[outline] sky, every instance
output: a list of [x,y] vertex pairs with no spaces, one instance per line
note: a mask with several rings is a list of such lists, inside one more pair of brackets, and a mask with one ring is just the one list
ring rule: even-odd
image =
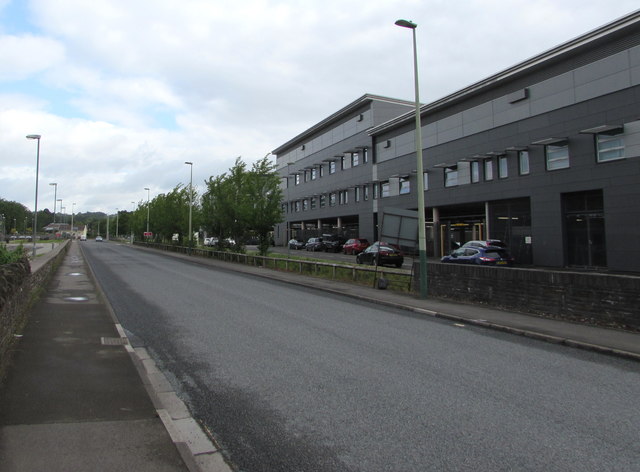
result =
[[52,209],[57,196],[67,212],[133,210],[140,202],[190,182],[190,167],[185,161],[193,162],[193,186],[204,192],[206,179],[229,170],[239,155],[249,165],[366,93],[408,100],[414,100],[413,57],[411,30],[393,25],[398,18],[416,22],[421,102],[432,102],[638,9],[637,0],[455,0],[0,0],[0,198],[20,202],[33,211],[35,196],[37,141],[24,138],[31,134],[40,134],[38,209]]

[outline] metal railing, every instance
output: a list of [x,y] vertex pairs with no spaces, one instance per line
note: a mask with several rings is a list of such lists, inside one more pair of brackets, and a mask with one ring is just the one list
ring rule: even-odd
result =
[[294,259],[283,257],[262,256],[257,254],[249,254],[203,248],[191,248],[182,246],[158,243],[141,242],[137,241],[133,244],[145,247],[199,257],[210,258],[226,262],[237,263],[280,271],[291,272],[328,279],[353,283],[404,292],[412,292],[412,270],[390,268],[379,266],[364,266],[345,263],[336,263],[310,260]]

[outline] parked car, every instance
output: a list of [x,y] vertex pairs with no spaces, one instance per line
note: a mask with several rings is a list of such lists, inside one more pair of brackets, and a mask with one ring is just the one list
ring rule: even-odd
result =
[[473,240],[465,242],[461,247],[463,248],[470,247],[487,247],[491,246],[496,247],[507,248],[506,244],[500,240],[494,239],[488,239],[486,240]]
[[324,247],[323,238],[319,237],[315,237],[313,238],[309,238],[304,248],[308,251],[320,251],[324,250]]
[[361,238],[354,238],[347,240],[343,246],[343,254],[357,254],[363,251],[368,247],[369,247],[369,243],[367,239]]
[[204,246],[214,246],[218,244],[218,238],[214,237],[209,237],[204,239]]
[[304,249],[306,244],[302,241],[294,238],[290,240],[289,239],[288,245],[289,249],[300,250]]
[[394,265],[399,268],[401,267],[404,261],[404,257],[402,252],[398,246],[381,241],[377,241],[358,254],[355,261],[359,264],[382,265]]
[[347,241],[343,236],[330,235],[326,236],[326,234],[323,238],[324,250],[327,252],[342,252],[343,244]]
[[510,266],[514,264],[514,260],[506,249],[499,247],[490,246],[488,247],[462,247],[453,251],[452,253],[442,258],[441,262],[449,263],[468,264],[491,265],[497,265]]

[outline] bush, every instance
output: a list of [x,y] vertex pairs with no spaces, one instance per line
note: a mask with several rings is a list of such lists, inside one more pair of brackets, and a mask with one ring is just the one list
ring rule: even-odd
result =
[[7,249],[6,245],[0,245],[0,265],[12,263],[17,262],[23,258],[25,254],[25,250],[22,244],[12,251]]

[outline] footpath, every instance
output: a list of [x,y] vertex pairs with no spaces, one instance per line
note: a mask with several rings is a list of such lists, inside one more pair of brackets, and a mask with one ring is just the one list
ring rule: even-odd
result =
[[[110,306],[96,284],[82,254],[80,242],[74,241],[43,296],[32,311],[29,323],[16,347],[8,376],[0,386],[0,472],[49,471],[152,471],[229,472],[233,469],[225,463],[220,450],[203,431],[144,349],[131,347]],[[640,333],[595,327],[472,305],[429,299],[424,300],[410,295],[257,267],[162,251],[163,256],[184,259],[192,263],[264,277],[420,314],[449,320],[453,323],[486,327],[555,343],[640,361]],[[37,270],[46,259],[44,254],[32,262],[32,271]],[[158,252],[152,249],[136,249]]]
[[[81,252],[80,242],[74,240],[46,290],[31,312],[29,322],[13,354],[9,372],[0,387],[0,472],[138,471],[145,472],[205,471],[231,472],[220,453],[193,419],[167,380],[144,349],[133,349],[95,282]],[[32,271],[37,270],[47,260],[45,255],[32,260]],[[49,252],[51,258],[57,253],[55,249]]]

